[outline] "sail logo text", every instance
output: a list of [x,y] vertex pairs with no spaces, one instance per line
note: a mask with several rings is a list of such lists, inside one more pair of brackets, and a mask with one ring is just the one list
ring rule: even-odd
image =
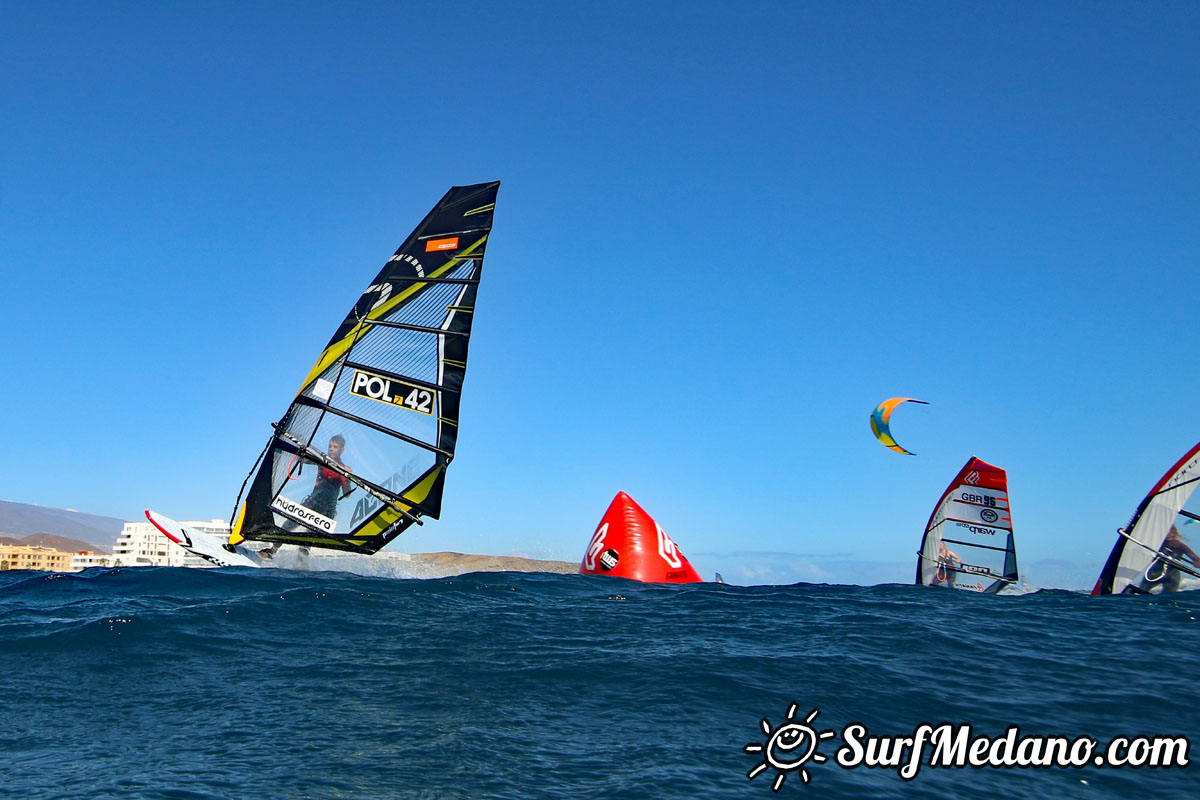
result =
[[401,407],[432,416],[434,393],[430,390],[414,386],[400,381],[355,369],[351,382],[350,394]]
[[395,254],[388,262],[402,262],[410,264],[415,270],[417,277],[425,278],[425,271],[420,261],[415,257],[409,254]]
[[958,521],[953,522],[954,527],[965,530],[972,534],[994,536],[998,533],[996,529],[974,524]]
[[332,533],[335,527],[335,521],[307,507],[279,495],[271,504],[272,509],[295,520],[316,528]]
[[[923,768],[985,768],[1058,769],[1146,767],[1165,768],[1189,766],[1190,742],[1186,736],[1115,736],[1102,748],[1099,740],[1088,736],[1022,735],[1018,726],[1009,726],[1002,736],[975,735],[970,724],[919,724],[909,736],[872,735],[862,723],[850,723],[841,730],[842,744],[834,755],[834,762],[843,769],[894,769],[903,781],[913,781]],[[784,722],[774,727],[764,718],[760,725],[767,741],[747,744],[742,750],[762,759],[746,775],[751,780],[773,766],[777,774],[771,788],[777,792],[790,772],[797,772],[806,785],[812,779],[805,766],[829,760],[817,750],[824,739],[836,737],[835,730],[819,731],[812,725],[820,710],[815,708],[801,723],[795,720],[797,704],[791,704]]]
[[[419,465],[415,456],[398,472],[394,473],[382,484],[382,488],[396,494],[402,494],[419,474]],[[373,495],[368,494],[356,503],[350,523],[352,528],[356,528],[361,521],[374,514],[383,505],[383,501]]]
[[459,245],[459,237],[450,237],[426,241],[425,252],[437,252],[458,249]]
[[601,554],[600,563],[601,569],[605,571],[610,571],[616,567],[619,561],[619,555],[615,549],[608,549]]
[[364,293],[364,296],[377,291],[378,296],[370,308],[372,311],[381,306],[390,298],[393,287],[391,283],[384,282],[384,283],[370,285]]

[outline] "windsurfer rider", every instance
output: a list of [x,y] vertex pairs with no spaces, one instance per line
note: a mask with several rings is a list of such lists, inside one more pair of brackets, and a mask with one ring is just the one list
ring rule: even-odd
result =
[[[301,501],[302,505],[331,519],[336,517],[338,501],[352,492],[353,488],[348,478],[336,470],[325,466],[319,466],[312,492]],[[345,448],[345,438],[340,434],[336,434],[330,438],[325,455],[348,472],[352,471],[341,458]],[[276,542],[257,553],[262,558],[272,558],[278,550],[280,544]],[[299,526],[295,523],[289,522],[283,529],[289,531],[298,530]]]
[[[1163,555],[1170,559],[1200,567],[1200,558],[1186,543],[1176,526],[1172,525],[1159,551]],[[1171,566],[1169,562],[1156,558],[1147,569],[1145,577],[1147,583],[1153,584],[1161,581],[1163,592],[1174,592],[1179,590],[1182,579],[1182,571]]]
[[940,541],[937,560],[937,568],[933,585],[944,584],[948,587],[953,587],[955,580],[955,571],[953,567],[954,562],[961,566],[963,560],[947,548],[944,541]]

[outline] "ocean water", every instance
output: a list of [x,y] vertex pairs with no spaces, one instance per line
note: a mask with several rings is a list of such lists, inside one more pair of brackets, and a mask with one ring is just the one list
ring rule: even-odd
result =
[[[596,576],[496,573],[421,580],[282,570],[140,568],[76,574],[0,572],[0,796],[27,798],[760,798],[783,797],[860,798],[1192,798],[1200,796],[1200,767],[924,767],[907,782],[894,766],[846,768],[836,761],[846,726],[860,722],[872,735],[911,736],[920,723],[970,725],[970,736],[1001,737],[1014,725],[1022,736],[1093,737],[1102,749],[1115,736],[1184,736],[1200,747],[1200,592],[1163,597],[1097,598],[1059,590],[1000,597],[907,586],[653,586]],[[787,724],[832,732],[805,762],[776,735]],[[775,762],[745,747],[768,745]]]

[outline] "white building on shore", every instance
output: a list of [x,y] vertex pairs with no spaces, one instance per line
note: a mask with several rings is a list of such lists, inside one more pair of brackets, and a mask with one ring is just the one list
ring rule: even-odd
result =
[[71,567],[73,571],[81,571],[88,568],[95,567],[107,567],[112,566],[112,556],[107,554],[89,551],[75,553],[71,560]]
[[[200,567],[213,567],[212,563],[192,554],[169,539],[148,521],[125,523],[107,566],[118,567],[153,566]],[[203,531],[220,535],[228,535],[230,528],[227,522],[218,519],[207,521],[186,521],[181,524]]]

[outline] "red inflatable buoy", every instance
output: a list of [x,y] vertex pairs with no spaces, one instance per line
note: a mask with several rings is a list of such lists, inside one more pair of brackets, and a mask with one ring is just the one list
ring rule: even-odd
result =
[[702,581],[697,572],[671,539],[647,512],[638,505],[629,495],[622,491],[617,494],[604,515],[588,546],[580,566],[579,574],[605,574],[644,582],[661,583],[689,583]]

